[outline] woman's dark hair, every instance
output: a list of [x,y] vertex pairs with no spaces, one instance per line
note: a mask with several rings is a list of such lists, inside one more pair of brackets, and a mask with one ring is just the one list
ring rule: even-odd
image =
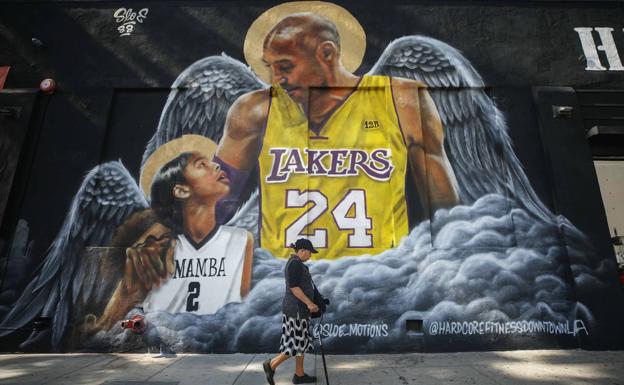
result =
[[187,152],[181,154],[161,167],[154,177],[151,187],[151,206],[160,220],[169,227],[176,233],[181,233],[183,229],[182,204],[181,200],[176,198],[174,194],[174,187],[178,184],[187,184],[186,179],[184,175],[184,171],[194,153]]

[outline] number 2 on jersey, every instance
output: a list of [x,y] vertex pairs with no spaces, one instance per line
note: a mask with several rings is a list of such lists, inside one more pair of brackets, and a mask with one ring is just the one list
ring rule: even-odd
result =
[[[354,189],[348,191],[337,205],[332,209],[331,213],[338,229],[351,231],[348,237],[348,247],[373,247],[372,235],[367,232],[372,229],[372,220],[366,215],[366,195],[363,189]],[[286,208],[301,208],[312,202],[312,206],[290,225],[286,229],[286,245],[294,243],[297,239],[304,236],[301,232],[323,214],[328,209],[328,198],[319,191],[307,190],[302,191],[296,190],[286,190]],[[317,247],[324,248],[328,247],[327,242],[327,229],[318,228],[310,234],[305,235]],[[354,207],[353,216],[348,215],[351,207]]]
[[200,289],[200,282],[189,282],[188,289],[189,294],[187,298],[186,307],[187,312],[197,311],[199,307],[199,303],[196,299],[199,297]]

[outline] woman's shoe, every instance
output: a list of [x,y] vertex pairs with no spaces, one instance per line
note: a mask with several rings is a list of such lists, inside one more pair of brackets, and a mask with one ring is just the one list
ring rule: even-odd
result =
[[266,376],[267,382],[271,385],[275,385],[273,377],[274,377],[275,372],[271,367],[271,359],[268,359],[263,362],[263,368]]
[[304,373],[304,375],[300,377],[295,374],[293,377],[292,382],[294,384],[314,383],[316,382],[316,377],[314,376],[308,376],[308,375]]

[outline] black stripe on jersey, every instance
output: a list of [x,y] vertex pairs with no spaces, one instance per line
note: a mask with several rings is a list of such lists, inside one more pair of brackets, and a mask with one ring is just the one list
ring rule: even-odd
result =
[[214,228],[209,234],[207,234],[205,238],[198,243],[195,242],[190,235],[185,232],[183,232],[184,235],[188,242],[197,250],[198,250],[202,247],[214,237],[214,236],[221,227],[220,225]]

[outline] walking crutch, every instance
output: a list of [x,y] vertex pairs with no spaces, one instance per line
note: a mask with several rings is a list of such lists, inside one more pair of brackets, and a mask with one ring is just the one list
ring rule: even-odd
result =
[[324,372],[326,380],[326,385],[330,385],[328,377],[328,375],[326,363],[323,346],[322,339],[322,327],[323,317],[323,313],[322,311],[319,321],[319,332],[318,336],[320,349],[321,353]]

